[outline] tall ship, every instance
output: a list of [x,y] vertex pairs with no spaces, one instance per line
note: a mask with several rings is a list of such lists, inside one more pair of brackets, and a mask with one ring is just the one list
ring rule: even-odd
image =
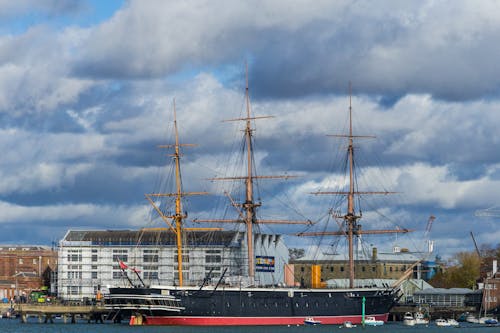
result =
[[[175,285],[146,285],[136,271],[137,279],[130,281],[130,287],[111,287],[106,298],[106,306],[119,318],[130,318],[131,325],[183,325],[206,326],[255,325],[302,325],[312,321],[323,324],[341,324],[347,321],[361,325],[366,315],[387,322],[390,310],[398,299],[399,290],[397,286],[374,286],[358,287],[355,281],[354,250],[356,238],[363,234],[394,233],[408,232],[400,229],[378,231],[361,229],[359,222],[361,214],[356,212],[355,199],[358,195],[377,194],[385,195],[390,192],[361,192],[355,187],[354,140],[365,136],[354,135],[352,125],[352,104],[349,98],[349,132],[338,136],[347,139],[347,168],[349,183],[345,191],[327,192],[316,192],[317,195],[344,195],[348,204],[344,213],[339,215],[343,224],[342,231],[302,232],[301,236],[339,235],[347,238],[348,255],[349,286],[342,288],[328,288],[321,281],[319,269],[312,269],[312,287],[296,286],[284,287],[282,283],[259,285],[255,277],[258,270],[267,265],[261,262],[271,258],[256,254],[261,241],[256,241],[254,234],[257,225],[269,223],[311,224],[310,221],[263,220],[258,218],[256,213],[261,203],[255,199],[254,184],[258,179],[275,178],[285,178],[290,176],[259,176],[254,174],[253,141],[254,130],[251,125],[253,121],[270,117],[251,115],[247,73],[245,92],[245,116],[231,121],[242,121],[245,125],[243,130],[244,136],[245,174],[241,176],[213,179],[222,180],[244,181],[244,201],[239,203],[228,195],[232,205],[238,210],[238,218],[234,220],[197,220],[201,222],[239,223],[244,225],[244,237],[240,240],[246,244],[245,282],[235,286],[226,282],[232,277],[226,275],[226,269],[211,283],[188,285],[183,276],[183,265],[188,265],[184,256],[187,228],[183,225],[187,215],[183,208],[183,198],[194,193],[184,192],[182,188],[180,150],[183,145],[179,143],[176,119],[174,115],[175,144],[168,146],[174,150],[176,192],[172,193],[158,193],[157,197],[175,198],[175,210],[167,215],[158,207],[153,197],[147,197],[150,203],[168,226],[167,230],[176,238],[176,267],[172,268],[177,275]],[[126,263],[119,265],[126,269]]]

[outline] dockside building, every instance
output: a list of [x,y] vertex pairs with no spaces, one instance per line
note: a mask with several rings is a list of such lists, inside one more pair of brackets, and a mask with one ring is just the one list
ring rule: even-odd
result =
[[[106,288],[112,286],[128,286],[131,282],[136,285],[141,284],[141,280],[147,285],[178,285],[177,254],[175,236],[172,232],[164,230],[69,230],[59,244],[58,255],[58,296],[67,300],[93,299],[98,292],[106,293]],[[219,231],[186,231],[183,252],[183,279],[185,285],[200,285],[204,283],[217,283],[220,279],[224,284],[243,285],[251,283],[243,277],[248,270],[247,261],[246,233],[237,231]],[[282,283],[284,278],[284,267],[288,260],[288,249],[284,244],[280,235],[254,234],[256,272],[255,283],[261,285],[276,285]]]
[[49,287],[55,270],[57,265],[57,252],[53,249],[45,246],[33,245],[0,245],[0,300],[25,298],[31,291],[39,289],[43,287]]
[[[431,266],[428,261],[420,261],[424,254],[420,253],[411,252],[406,249],[402,249],[396,246],[391,253],[380,253],[374,246],[371,250],[371,256],[361,251],[357,252],[354,262],[355,266],[356,277],[361,285],[368,283],[362,280],[397,280],[407,273],[407,277],[419,280],[432,275],[428,274],[436,267],[434,261]],[[309,288],[312,284],[311,279],[312,274],[311,270],[314,265],[320,265],[321,280],[327,284],[330,280],[334,283],[348,282],[349,270],[349,261],[346,254],[332,253],[315,253],[311,257],[307,255],[299,259],[291,260],[289,266],[292,271],[296,283]],[[413,271],[408,275],[408,269]]]

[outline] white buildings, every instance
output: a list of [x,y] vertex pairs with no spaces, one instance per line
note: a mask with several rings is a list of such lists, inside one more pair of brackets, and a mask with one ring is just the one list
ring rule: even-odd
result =
[[[87,297],[93,299],[99,289],[106,293],[107,286],[130,286],[129,278],[135,286],[141,284],[139,277],[147,285],[169,285],[178,284],[177,253],[174,234],[165,230],[156,231],[150,230],[129,231],[131,230],[83,231],[70,230],[60,242],[58,254],[58,296],[67,300],[81,300]],[[232,231],[193,231],[186,233],[185,246],[183,250],[183,279],[185,285],[201,285],[207,276],[216,284],[226,267],[224,283],[244,283],[247,270],[247,261],[246,236],[244,232]],[[280,235],[256,234],[254,238],[255,248],[256,284],[265,285],[282,283],[284,278],[284,266],[288,260],[288,249],[284,244]],[[127,265],[126,277],[120,267],[119,260]],[[136,268],[138,277],[131,268]]]

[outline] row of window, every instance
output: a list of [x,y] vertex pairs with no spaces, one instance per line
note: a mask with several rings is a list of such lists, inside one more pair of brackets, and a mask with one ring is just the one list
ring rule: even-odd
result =
[[[159,262],[159,250],[144,249],[143,254],[142,262],[149,263],[155,263]],[[221,250],[205,250],[206,254],[205,259],[206,263],[219,263],[222,261]],[[112,256],[113,262],[117,262],[121,261],[126,262],[128,261],[128,249],[113,249]],[[67,255],[67,262],[82,262],[82,250],[80,249],[74,250],[69,248]],[[92,262],[98,262],[98,250],[92,248],[92,253],[91,258]],[[183,262],[188,264],[189,260],[189,251],[185,251],[183,254]],[[177,262],[177,253],[174,253],[174,261]],[[22,259],[20,259],[20,264],[22,264]],[[36,264],[35,261],[37,259],[34,259],[34,264]]]
[[82,260],[82,250],[80,249],[74,250],[76,249],[69,249],[67,255],[67,261],[70,262],[81,262]]
[[[39,264],[38,263],[38,259],[34,258],[32,260],[32,264],[35,265]],[[24,264],[24,258],[19,258],[18,262],[20,265]],[[47,265],[50,265],[50,259],[47,259]]]
[[456,295],[451,294],[447,295],[415,295],[415,303],[422,303],[431,304],[439,306],[463,306],[465,301],[465,295]]
[[[399,270],[399,266],[395,266],[393,270],[393,267],[394,266],[389,266],[389,271],[391,272],[395,271],[398,272]],[[335,271],[335,267],[333,266],[326,266],[326,269],[330,271],[330,272],[334,272]],[[402,272],[406,270],[406,266],[404,265],[400,267]],[[371,266],[371,271],[374,272],[376,271],[376,266]],[[344,266],[340,266],[340,272],[344,272],[345,270]],[[361,266],[361,271],[364,272],[366,271],[366,267],[365,266]],[[305,271],[305,267],[303,266],[301,266],[301,272],[303,272]],[[387,268],[384,264],[384,273],[388,272],[387,271]],[[323,266],[321,269],[322,273],[324,271]]]
[[[146,271],[144,272],[143,273],[143,279],[147,279],[152,280],[156,279],[157,280],[159,276],[157,270],[156,272],[152,271]],[[68,271],[67,274],[67,278],[70,279],[77,279],[81,280],[83,278],[82,273],[81,271]],[[121,271],[116,271],[114,272],[113,273],[113,279],[120,279],[125,278],[125,277]],[[92,271],[91,274],[91,278],[94,279],[98,279],[98,272],[96,271]]]
[[[67,295],[78,296],[80,296],[82,293],[82,287],[80,286],[68,286],[67,285],[66,290]],[[93,294],[95,295],[99,289],[99,287],[98,286],[94,286],[93,289]]]
[[81,295],[82,291],[81,286],[67,286],[67,295]]

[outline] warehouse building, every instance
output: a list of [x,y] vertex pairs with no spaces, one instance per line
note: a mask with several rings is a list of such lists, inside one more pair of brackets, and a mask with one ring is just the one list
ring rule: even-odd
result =
[[[59,244],[58,259],[58,296],[67,300],[81,300],[86,298],[93,299],[99,290],[106,294],[106,288],[112,286],[140,285],[143,280],[146,285],[178,285],[177,252],[175,236],[171,231],[163,230],[113,230],[99,231],[93,230],[85,231],[69,230]],[[250,282],[244,278],[248,269],[247,260],[246,235],[243,231],[190,231],[185,233],[183,256],[183,279],[185,285],[200,285],[205,282],[217,283],[220,278],[223,283],[244,285]],[[284,267],[288,260],[288,248],[284,245],[281,235],[255,234],[254,239],[255,247],[256,285],[276,285],[282,283],[284,278]],[[128,269],[123,270],[126,265]]]
[[[380,253],[376,247],[371,248],[371,253],[357,251],[354,262],[354,268],[357,280],[356,284],[360,286],[370,284],[369,280],[396,280],[405,275],[409,278],[420,280],[425,278],[430,270],[436,269],[436,265],[434,262],[420,261],[424,254],[411,252],[406,249],[395,246],[392,252],[384,253]],[[307,256],[290,261],[289,270],[293,272],[294,283],[307,287],[311,287],[311,270],[314,265],[320,265],[321,280],[328,285],[333,284],[338,287],[345,287],[348,282],[349,272],[349,261],[346,254],[320,252],[316,253],[312,256]]]

